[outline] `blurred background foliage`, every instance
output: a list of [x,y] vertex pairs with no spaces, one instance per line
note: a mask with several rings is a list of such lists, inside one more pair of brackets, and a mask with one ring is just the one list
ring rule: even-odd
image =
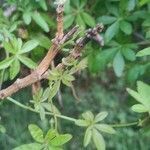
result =
[[[150,82],[149,78],[150,72],[150,62],[148,56],[142,57],[136,57],[136,53],[142,49],[150,46],[150,0],[104,0],[67,0],[65,7],[65,12],[64,25],[66,31],[77,24],[84,29],[95,26],[98,23],[104,23],[104,31],[102,35],[104,38],[105,46],[101,48],[93,42],[89,43],[85,49],[84,55],[88,57],[88,68],[87,70],[76,75],[76,80],[74,83],[76,92],[80,99],[78,103],[73,96],[71,90],[65,87],[61,87],[61,91],[63,102],[63,109],[59,103],[56,95],[55,102],[62,114],[68,115],[77,118],[86,110],[90,110],[94,113],[98,113],[100,111],[108,111],[109,114],[106,120],[107,123],[126,122],[132,122],[145,115],[138,115],[130,110],[130,107],[136,102],[126,93],[126,87],[135,88],[135,84],[138,79],[146,83]],[[56,30],[56,18],[54,1],[48,0],[7,0],[1,1],[0,16],[0,88],[8,87],[18,76],[22,77],[29,73],[29,68],[34,68],[34,64],[39,62],[43,58],[51,44],[50,38],[52,39]],[[5,150],[9,150],[13,147],[32,141],[31,137],[27,129],[27,125],[31,123],[38,123],[46,132],[49,127],[49,118],[44,121],[41,121],[38,115],[32,113],[21,109],[9,102],[0,102],[0,149]],[[146,150],[150,149],[148,140],[150,135],[146,127],[144,130],[137,127],[130,127],[117,130],[117,135],[109,136],[105,135],[107,149],[126,150]],[[16,63],[12,63],[9,58],[14,55],[4,46],[4,49],[2,46],[4,40],[18,37],[25,43],[32,40],[36,41],[40,44],[35,48],[31,49],[28,53],[23,54],[22,58],[27,57],[23,62],[19,61],[19,70],[15,69],[18,64],[18,59]],[[61,121],[60,126],[60,131],[65,132],[69,132],[75,136],[65,148],[69,150],[84,149],[82,143],[83,135],[80,129],[65,121]],[[27,88],[15,94],[14,98],[27,104],[31,98],[31,90]],[[60,54],[62,56],[67,55],[64,48],[64,52]],[[60,59],[60,55],[56,60],[56,64]],[[92,146],[86,149],[94,149]],[[43,86],[46,86],[43,81]],[[14,71],[12,75],[12,70]]]

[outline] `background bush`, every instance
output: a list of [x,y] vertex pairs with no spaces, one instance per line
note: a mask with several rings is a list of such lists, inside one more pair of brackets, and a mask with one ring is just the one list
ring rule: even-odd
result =
[[[90,1],[86,0],[68,0],[65,6],[65,19],[64,17],[65,29],[67,30],[73,25],[78,24],[85,29],[90,27],[94,27],[97,23],[103,23],[104,27],[103,38],[104,36],[105,46],[101,48],[96,43],[92,42],[86,46],[84,55],[88,57],[88,70],[76,75],[75,88],[78,95],[81,100],[80,103],[77,103],[70,89],[62,86],[61,90],[63,101],[63,108],[60,107],[57,96],[55,102],[63,114],[68,114],[76,118],[83,112],[87,110],[97,113],[106,109],[109,113],[109,117],[105,120],[109,123],[122,122],[131,122],[145,115],[137,115],[128,108],[136,103],[127,93],[126,86],[135,89],[136,81],[141,80],[146,83],[149,83],[150,66],[149,57],[137,57],[136,53],[140,50],[150,46],[150,5],[149,0],[94,0]],[[6,87],[15,80],[18,76],[25,76],[27,68],[34,68],[39,61],[44,57],[50,45],[56,29],[56,23],[55,8],[53,1],[35,0],[5,0],[1,6],[0,13],[0,44],[4,43],[4,39],[10,38],[14,38],[13,44],[18,42],[15,38],[20,38],[23,43],[34,40],[36,46],[31,49],[32,50],[21,54],[21,59],[12,61],[7,57],[10,55],[16,55],[5,47],[0,49],[0,86]],[[37,123],[46,131],[49,127],[49,120],[47,119],[42,122],[37,115],[19,108],[18,107],[7,102],[0,102],[0,113],[1,119],[0,123],[6,128],[6,132],[0,133],[0,149],[7,150],[25,143],[32,141],[31,137],[27,129],[27,125],[31,123]],[[107,142],[107,149],[126,150],[147,150],[150,148],[148,138],[150,132],[147,131],[148,128],[131,127],[129,128],[122,128],[118,130],[117,135],[110,136],[104,135]],[[64,121],[61,123],[60,130],[74,134],[73,140],[64,148],[66,149],[84,149],[81,142],[83,135],[80,129],[67,122]],[[19,101],[27,103],[31,98],[30,88],[27,88],[18,93],[13,97]],[[10,17],[6,17],[2,14],[7,13],[7,10],[11,5],[17,10]],[[15,69],[17,65],[21,66],[19,70]],[[88,150],[93,149],[93,147],[89,147]],[[64,55],[67,53],[65,52],[60,55]],[[39,43],[38,47],[35,41]],[[21,61],[23,57],[25,61]],[[60,58],[58,57],[56,63]]]

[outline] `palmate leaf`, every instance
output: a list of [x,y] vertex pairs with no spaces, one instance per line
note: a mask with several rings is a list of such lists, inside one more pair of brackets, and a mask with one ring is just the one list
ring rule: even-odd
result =
[[106,148],[105,143],[103,136],[95,129],[93,129],[92,132],[92,138],[95,145],[97,149],[98,150],[105,150],[105,146]]
[[30,124],[28,127],[31,135],[32,135],[33,139],[38,142],[43,143],[44,139],[43,136],[43,132],[38,126],[34,124]]
[[148,113],[150,109],[150,86],[140,81],[138,81],[137,84],[137,88],[138,92],[135,91],[131,89],[127,88],[128,93],[133,97],[139,102],[142,104],[139,104],[132,106],[132,110],[138,112],[146,112],[146,109]]

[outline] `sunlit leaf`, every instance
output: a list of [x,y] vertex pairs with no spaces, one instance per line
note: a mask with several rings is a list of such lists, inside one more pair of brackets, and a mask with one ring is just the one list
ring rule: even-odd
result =
[[97,123],[103,120],[107,117],[108,113],[104,111],[105,112],[101,112],[97,114],[94,120],[95,123]]
[[149,47],[147,48],[146,48],[138,52],[138,53],[135,55],[139,57],[146,56],[150,55],[150,47]]
[[49,32],[49,28],[46,22],[40,14],[41,13],[36,12],[35,11],[32,15],[33,20],[46,32]]
[[72,135],[68,134],[64,134],[62,135],[58,135],[49,142],[54,146],[61,146],[68,142],[72,137]]
[[34,49],[34,48],[38,46],[39,43],[35,40],[31,40],[27,42],[23,45],[23,46],[20,51],[20,54],[29,52]]
[[21,62],[28,67],[32,69],[36,69],[34,68],[38,65],[29,58],[25,56],[21,55],[18,56],[18,57]]
[[90,127],[88,129],[87,127],[84,137],[84,147],[88,146],[89,142],[90,143],[92,136],[92,131]]
[[14,58],[13,57],[9,57],[9,58],[4,59],[6,60],[0,61],[0,70],[3,69],[5,69],[9,67],[14,60]]
[[95,145],[97,149],[98,150],[105,150],[105,142],[102,135],[95,129],[93,129],[92,132],[92,137]]
[[75,124],[79,126],[86,127],[84,126],[89,126],[89,122],[85,120],[84,120],[79,119],[75,121]]
[[136,104],[132,106],[131,109],[136,112],[141,113],[147,112],[150,111],[150,110],[143,105],[141,104]]
[[100,131],[105,132],[111,134],[115,134],[116,132],[112,127],[106,124],[97,124],[93,126],[97,127],[95,128],[98,129]]
[[37,125],[31,124],[28,126],[31,136],[32,134],[33,139],[37,141],[38,142],[42,143],[44,140],[43,136],[43,132]]

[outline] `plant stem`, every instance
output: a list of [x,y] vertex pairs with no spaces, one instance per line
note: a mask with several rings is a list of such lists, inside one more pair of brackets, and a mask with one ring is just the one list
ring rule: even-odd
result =
[[[37,111],[34,109],[25,105],[24,105],[10,97],[7,97],[7,99],[11,102],[24,109],[29,110],[36,113],[40,113],[41,112]],[[75,122],[77,120],[74,118],[69,117],[62,115],[57,114],[46,112],[44,113],[47,115],[49,115],[54,116],[54,115],[59,118],[71,121],[71,122]]]

